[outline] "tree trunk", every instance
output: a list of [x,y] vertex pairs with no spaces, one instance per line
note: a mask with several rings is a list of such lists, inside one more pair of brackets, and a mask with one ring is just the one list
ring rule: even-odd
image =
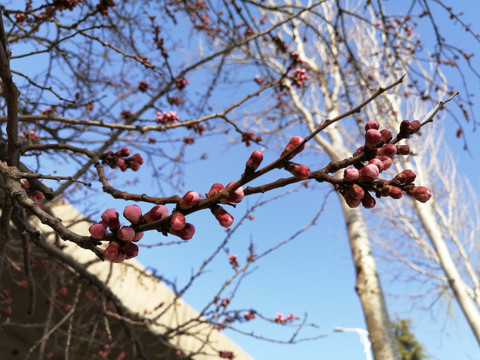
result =
[[356,284],[356,291],[360,299],[364,314],[375,360],[400,360],[400,356],[391,325],[383,293],[376,268],[375,260],[372,253],[364,218],[360,209],[353,209],[348,207],[345,202],[341,199],[343,211],[345,215],[347,229],[352,255],[357,277]]
[[480,314],[478,308],[474,303],[468,293],[467,286],[463,280],[450,254],[450,251],[442,235],[441,230],[436,221],[432,211],[432,203],[422,204],[415,201],[413,207],[417,213],[422,224],[439,258],[439,262],[447,278],[454,295],[473,332],[478,344],[480,345]]

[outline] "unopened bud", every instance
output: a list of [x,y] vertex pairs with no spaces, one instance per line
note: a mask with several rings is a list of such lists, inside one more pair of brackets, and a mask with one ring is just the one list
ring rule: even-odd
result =
[[123,214],[124,217],[133,224],[137,224],[141,222],[142,218],[142,211],[139,206],[138,206],[134,204],[133,205],[129,205],[125,207]]
[[384,143],[388,143],[392,140],[393,136],[391,132],[391,131],[384,129],[380,131],[381,135],[382,135],[382,139]]
[[251,173],[258,169],[258,168],[263,160],[263,154],[259,151],[254,151],[251,155],[249,159],[247,161],[246,166],[245,173]]
[[106,259],[111,260],[115,259],[118,255],[120,250],[120,244],[115,241],[111,241],[113,242],[110,242],[106,249],[104,251],[104,255]]
[[379,128],[379,123],[376,121],[368,121],[365,125],[365,130],[368,131],[371,129],[378,130]]
[[431,193],[430,189],[427,188],[422,186],[415,186],[411,187],[405,187],[405,189],[410,196],[411,196],[418,201],[422,202],[423,203],[427,202],[431,197]]
[[359,171],[359,181],[362,182],[372,182],[378,177],[379,173],[378,167],[372,164],[368,164],[361,169]]
[[134,240],[131,241],[137,242],[143,238],[144,234],[144,232],[137,232],[135,235],[135,236]]
[[223,185],[219,183],[214,183],[211,188],[207,194],[206,195],[207,198],[213,197],[215,195],[220,192],[224,190],[224,186]]
[[373,129],[371,129],[366,132],[365,137],[365,147],[371,149],[375,148],[379,143],[382,138],[382,137],[381,133],[377,130]]
[[396,155],[397,151],[397,147],[393,144],[387,144],[377,149],[377,155],[380,156],[384,155],[389,157],[392,158]]
[[118,212],[114,209],[108,209],[104,211],[104,212],[101,216],[102,220],[106,225],[108,227],[112,230],[118,229],[120,227],[119,216]]
[[370,209],[376,206],[376,201],[367,191],[361,201],[364,208],[369,209]]
[[288,171],[298,179],[304,180],[309,178],[311,173],[309,167],[299,164],[290,162],[285,165],[285,170],[287,170]]
[[168,215],[168,210],[166,206],[162,205],[156,205],[149,211],[143,215],[143,217],[144,221],[148,223],[160,220],[167,217]]
[[106,233],[106,230],[103,224],[97,223],[96,224],[92,224],[89,228],[89,231],[93,239],[100,240],[104,238]]
[[132,227],[128,226],[122,226],[117,232],[117,236],[120,240],[127,241],[133,241],[135,238],[135,231]]
[[178,205],[180,208],[185,209],[191,207],[196,206],[200,200],[200,196],[198,192],[194,191],[189,191],[179,200]]
[[410,147],[407,145],[397,145],[397,154],[400,155],[409,155],[410,153]]
[[391,158],[387,156],[383,155],[381,156],[377,156],[376,158],[383,162],[383,170],[386,170],[390,168],[393,162]]
[[395,176],[394,180],[397,180],[400,184],[411,183],[415,181],[416,175],[412,170],[408,169],[406,170],[405,170]]
[[126,258],[127,259],[133,258],[137,256],[139,251],[139,249],[137,245],[131,242],[130,242],[124,246],[123,251],[125,252]]
[[379,170],[379,172],[382,172],[384,170],[384,166],[383,162],[379,159],[377,158],[375,158],[371,160],[370,159],[369,164],[370,164],[376,165]]
[[[283,151],[281,155],[281,157],[283,156],[292,150],[296,147],[301,143],[302,143],[304,139],[302,137],[298,136],[293,136]],[[292,154],[289,155],[287,159],[291,159],[296,155],[305,149],[305,144],[296,149]]]
[[170,226],[172,230],[178,231],[182,230],[185,226],[185,222],[186,222],[185,216],[182,213],[176,212],[174,214],[173,212],[170,222]]
[[398,187],[390,185],[385,185],[384,188],[384,193],[394,199],[398,199],[402,198],[403,194],[402,189]]
[[193,224],[187,223],[186,223],[183,229],[179,231],[176,231],[172,229],[170,229],[170,233],[181,238],[183,240],[190,240],[193,236],[195,232],[195,228]]
[[210,208],[212,213],[219,222],[221,226],[225,227],[226,228],[230,227],[232,224],[234,219],[233,218],[225,209],[220,206],[216,205],[215,205]]
[[[238,203],[242,202],[241,201],[244,197],[244,192],[242,187],[239,187],[232,192],[230,194],[226,199],[222,199],[225,200],[227,202]],[[232,186],[236,182],[231,182],[226,186],[226,190],[227,189]]]
[[343,176],[345,181],[357,181],[359,177],[359,170],[353,167],[349,167],[344,170],[344,174]]
[[352,199],[355,200],[360,200],[364,197],[365,193],[364,189],[359,185],[355,184],[353,184],[347,188],[347,197]]

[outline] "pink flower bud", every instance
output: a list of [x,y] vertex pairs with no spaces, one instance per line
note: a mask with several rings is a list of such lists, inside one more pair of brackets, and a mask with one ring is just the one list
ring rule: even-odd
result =
[[101,224],[99,223],[95,223],[97,224],[93,224],[89,227],[89,231],[91,235],[94,239],[99,240],[103,239],[105,237],[106,231],[105,227]]
[[214,184],[213,184],[211,188],[207,194],[206,195],[207,198],[213,197],[215,195],[220,192],[224,190],[224,186],[222,184],[216,183]]
[[263,154],[259,151],[254,151],[251,155],[249,159],[247,160],[245,172],[253,172],[258,169],[258,168],[263,160]]
[[195,228],[193,224],[187,223],[186,223],[184,228],[182,230],[178,231],[171,229],[170,228],[170,232],[174,235],[179,237],[183,240],[190,240],[193,236],[195,232]]
[[381,156],[384,155],[389,157],[392,158],[396,155],[397,151],[397,147],[393,144],[387,144],[377,149],[377,155]]
[[398,199],[402,198],[403,194],[402,189],[398,187],[390,185],[386,185],[385,187],[384,185],[384,193],[394,199]]
[[370,159],[369,164],[370,164],[376,165],[379,170],[379,172],[382,172],[384,170],[384,166],[383,162],[379,159],[377,158],[375,158],[371,160]]
[[110,242],[106,249],[104,251],[104,255],[106,259],[111,260],[115,259],[118,255],[120,250],[120,244],[115,241],[111,241],[113,242]]
[[350,208],[355,208],[359,206],[361,204],[362,200],[356,199],[358,200],[353,199],[346,197],[348,198],[344,198],[347,204]]
[[379,173],[378,167],[372,164],[368,164],[361,169],[359,171],[359,181],[362,182],[372,182],[378,177]]
[[143,238],[144,234],[144,232],[137,232],[135,235],[135,236],[134,240],[131,241],[137,242]]
[[[431,193],[430,189],[427,188],[422,186],[413,186],[413,188],[409,189],[407,192],[408,194],[418,201],[422,202],[423,203],[427,202],[431,197]],[[405,187],[406,191],[407,187]]]
[[[240,203],[241,201],[244,197],[244,192],[242,187],[239,187],[233,191],[227,198],[222,200],[223,203],[225,199],[225,202]],[[231,182],[226,186],[226,190],[227,189],[232,186],[236,182]]]
[[382,135],[382,139],[384,143],[388,143],[392,140],[393,136],[391,132],[388,130],[384,129],[380,131],[381,135]]
[[103,222],[112,230],[118,229],[120,227],[119,216],[118,212],[114,209],[108,209],[104,211],[104,212],[101,216]]
[[156,205],[149,211],[143,215],[143,219],[148,223],[160,220],[167,217],[168,215],[168,209],[163,205]]
[[376,201],[367,191],[361,201],[364,208],[369,209],[370,209],[376,206]]
[[413,135],[413,133],[417,133],[420,129],[421,125],[420,121],[416,120],[415,120],[410,123],[408,128],[409,128],[410,131]]
[[353,200],[360,200],[364,197],[365,193],[364,189],[360,186],[356,184],[353,184],[347,188],[347,197]]
[[365,129],[367,132],[371,129],[378,130],[379,128],[379,123],[376,121],[368,121],[365,125]]
[[115,160],[115,164],[121,168],[125,166],[125,162],[123,158],[116,158]]
[[288,171],[298,179],[304,180],[309,178],[311,173],[310,174],[310,170],[307,166],[289,162],[285,166],[285,170],[287,170]]
[[381,133],[377,130],[374,129],[370,129],[366,132],[365,137],[365,147],[370,149],[374,148],[378,145],[382,138],[382,137]]
[[136,235],[135,231],[132,227],[128,226],[122,226],[117,232],[117,236],[120,240],[127,241],[132,241],[135,239],[135,235]]
[[412,170],[406,169],[408,170],[405,170],[395,176],[394,180],[396,180],[402,184],[409,183],[411,183],[415,181],[416,175]]
[[141,165],[141,164],[135,161],[133,161],[129,163],[129,167],[134,171],[138,171]]
[[354,167],[349,167],[344,170],[344,180],[349,181],[357,181],[359,177],[359,170]]
[[170,222],[170,226],[172,230],[178,231],[182,230],[185,226],[185,222],[186,222],[185,216],[181,213],[179,212],[175,212],[174,214],[173,212]]
[[401,133],[405,133],[409,131],[408,130],[410,124],[409,120],[403,120],[400,124],[400,131]]
[[409,155],[410,153],[410,147],[407,145],[397,145],[397,154],[400,155]]
[[144,163],[144,160],[140,154],[137,153],[132,156],[136,162],[138,162],[140,165]]
[[200,196],[198,192],[194,191],[189,191],[179,200],[178,205],[180,208],[185,209],[191,207],[196,206],[200,200]]
[[227,228],[231,226],[234,220],[232,216],[223,208],[221,206],[215,205],[210,208],[212,213],[219,222],[221,226]]
[[142,212],[139,206],[138,206],[134,204],[133,205],[129,205],[125,207],[123,214],[124,217],[133,224],[137,224],[141,222],[142,218]]
[[115,263],[119,263],[123,262],[126,258],[126,256],[125,252],[121,249],[120,248],[118,255],[114,259],[110,260]]
[[123,250],[126,256],[126,259],[128,259],[136,257],[138,255],[139,249],[137,245],[131,242],[129,242],[124,246]]
[[[302,143],[304,139],[302,137],[298,136],[293,136],[295,137],[292,137],[287,145],[283,151],[281,155],[281,157],[283,156],[292,150],[301,143]],[[291,154],[289,155],[287,159],[291,159],[292,158],[299,153],[304,150],[305,146],[305,143]]]
[[392,159],[387,156],[383,155],[381,156],[377,156],[376,158],[383,162],[383,170],[386,170],[390,168],[393,162],[392,163]]
[[119,156],[126,157],[128,157],[130,154],[130,149],[128,147],[124,147],[118,152]]

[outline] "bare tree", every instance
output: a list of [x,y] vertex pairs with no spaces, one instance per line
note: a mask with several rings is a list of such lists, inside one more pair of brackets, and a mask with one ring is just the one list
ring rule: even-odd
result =
[[[63,240],[94,254],[91,264],[110,259],[113,265],[138,255],[137,243],[146,231],[157,231],[168,238],[159,245],[179,244],[194,237],[195,226],[185,221],[195,212],[210,211],[221,226],[232,229],[224,241],[205,259],[182,289],[174,286],[175,296],[168,304],[156,304],[161,312],[175,308],[178,301],[215,258],[226,251],[233,272],[196,318],[164,328],[166,344],[180,333],[196,338],[196,326],[208,322],[218,329],[258,317],[280,325],[295,321],[294,315],[269,317],[248,309],[235,311],[227,308],[230,300],[222,297],[227,286],[239,286],[252,263],[298,236],[286,239],[259,255],[252,246],[248,262],[242,266],[226,247],[236,224],[228,209],[237,216],[234,206],[246,196],[264,193],[308,180],[331,184],[340,196],[357,276],[357,286],[376,359],[399,359],[364,217],[357,205],[372,209],[376,202],[372,195],[397,197],[404,193],[423,203],[430,199],[430,189],[417,185],[398,168],[386,173],[393,159],[409,153],[399,145],[432,121],[403,121],[401,114],[407,114],[410,97],[421,96],[436,113],[449,100],[439,66],[450,66],[448,52],[461,53],[461,49],[448,47],[439,37],[440,50],[430,62],[434,68],[426,70],[416,53],[421,44],[416,42],[411,10],[399,18],[388,17],[381,2],[347,6],[338,1],[279,2],[273,1],[123,1],[120,5],[108,0],[86,1],[72,0],[21,4],[10,2],[4,5],[0,70],[4,94],[0,162],[2,196],[0,269],[18,276],[17,269],[22,268],[30,294],[30,310],[34,311],[37,291],[53,302],[61,296],[61,284],[71,275],[95,284],[101,319],[116,318],[126,330],[116,340],[120,354],[125,337],[132,345],[132,357],[149,358],[135,330],[148,322],[163,326],[158,318],[134,317],[104,284],[61,251]],[[244,173],[232,174],[233,181],[225,186],[216,182],[203,198],[200,189],[183,192],[182,178],[189,159],[186,153],[207,135],[224,143],[236,142],[271,149],[275,159],[261,168],[263,154],[257,150],[241,164]],[[119,207],[130,224],[121,227],[118,210],[96,207],[86,220],[90,222],[89,234],[78,232],[49,207],[49,201],[60,196],[88,209],[85,198],[103,192],[109,199],[128,200],[151,207],[147,212],[132,204]],[[38,351],[39,359],[46,354],[46,339],[58,333],[65,353],[72,355],[74,348],[86,346],[85,357],[93,347],[94,339],[72,337],[73,317],[82,299],[75,295],[65,315],[48,311],[41,338],[29,349],[29,354]],[[52,258],[69,275],[37,287],[31,266],[31,247],[36,258]],[[129,192],[127,184],[137,181],[126,174],[138,171],[155,179],[155,186],[149,194],[134,186]],[[188,357],[203,353],[209,341],[208,336]],[[55,236],[53,245],[45,239],[40,222]],[[277,168],[286,176],[264,181]],[[313,169],[292,159],[315,160]],[[36,67],[16,67],[29,60],[38,62]],[[216,97],[225,92],[233,96],[218,103]],[[392,132],[379,134],[378,127],[391,126]],[[221,358],[234,358],[228,351],[218,350]],[[323,157],[308,156],[308,151],[323,151]],[[324,210],[324,205],[306,227],[310,227]],[[180,118],[174,109],[181,109],[189,118]],[[52,181],[53,190],[38,180]],[[80,294],[83,285],[80,280],[75,294]],[[176,350],[168,346],[167,358]],[[355,152],[354,143],[365,147]]]

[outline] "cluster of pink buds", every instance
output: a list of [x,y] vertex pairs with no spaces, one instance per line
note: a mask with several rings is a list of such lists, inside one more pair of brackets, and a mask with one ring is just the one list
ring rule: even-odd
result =
[[254,310],[250,310],[248,311],[244,314],[244,316],[245,320],[249,321],[255,319],[256,317],[256,311]]
[[109,7],[114,7],[115,5],[115,4],[114,0],[100,0],[99,4],[97,5],[97,9],[100,13],[100,14],[104,16],[108,16],[109,14]]
[[175,84],[177,89],[179,90],[183,90],[189,83],[190,82],[182,77],[178,77],[180,78],[175,79]]
[[219,353],[219,357],[223,359],[233,360],[235,357],[234,353],[232,351],[226,350],[220,350]]
[[141,92],[146,92],[149,87],[149,83],[145,81],[144,82],[143,80],[139,82],[138,86],[138,90]]
[[[218,205],[211,205],[210,209],[212,213],[218,221],[220,225],[226,228],[230,227],[233,223],[233,216],[227,212],[224,208]],[[229,195],[219,200],[223,203],[240,203],[244,197],[244,192],[241,186],[230,192]],[[213,184],[206,196],[208,199],[222,192],[226,191],[233,186],[236,182],[230,182],[225,188],[222,184],[218,183]]]
[[292,78],[294,85],[298,88],[305,86],[305,81],[309,78],[307,74],[306,73],[306,69],[302,68],[297,68],[294,70],[293,79]]
[[[101,221],[90,226],[89,231],[93,239],[98,240],[103,240],[107,235],[107,230],[110,230],[113,235],[107,247],[104,251],[105,258],[116,263],[138,256],[138,246],[133,243],[140,240],[143,236],[143,232],[138,232],[131,226],[122,226],[119,219],[119,213],[114,209],[107,209],[101,216]],[[133,225],[139,224],[142,220],[142,210],[136,205],[129,205],[124,209],[123,216]]]
[[[123,212],[123,216],[130,222],[130,226],[122,226],[119,220],[119,213],[114,209],[109,209],[104,212],[101,217],[101,221],[90,226],[89,231],[93,239],[98,240],[103,240],[108,238],[110,241],[104,253],[105,258],[114,262],[119,262],[137,256],[138,252],[138,247],[133,243],[140,240],[143,236],[143,232],[137,231],[138,226],[142,224],[158,221],[166,218],[170,215],[168,209],[163,205],[157,205],[144,214],[137,205],[127,205]],[[184,215],[179,212],[174,212],[171,216],[168,225],[168,232],[179,237],[184,240],[188,240],[192,238],[195,232],[194,226],[190,223],[186,223]],[[109,229],[111,234],[106,233]]]
[[260,135],[256,135],[252,132],[246,132],[242,134],[242,140],[240,141],[245,142],[245,143],[247,147],[250,146],[251,142],[259,143],[262,141],[262,137]]
[[[305,149],[305,144],[298,146],[305,140],[299,136],[293,136],[289,142],[286,146],[281,155],[282,157],[290,153],[286,158],[286,160],[289,160]],[[290,172],[294,176],[299,179],[304,180],[310,178],[310,168],[304,165],[288,161],[284,165],[284,169]]]
[[172,124],[177,123],[177,122],[179,119],[179,117],[175,111],[171,111],[167,112],[163,111],[164,112],[158,112],[156,113],[157,117],[156,121],[157,123],[168,124]]
[[265,82],[265,78],[264,77],[260,78],[261,77],[257,76],[252,80],[255,80],[253,81],[259,85],[261,85]]
[[295,317],[291,312],[286,318],[282,313],[277,313],[275,316],[275,322],[281,324],[285,324],[288,322],[292,322],[298,319],[299,319],[299,317]]
[[[29,181],[25,179],[21,179],[21,184],[22,188],[26,191],[29,196],[30,199],[34,201],[36,205],[42,209],[44,208],[43,204],[39,203],[46,198],[43,192],[39,190],[33,189]],[[28,211],[26,215],[31,215]]]
[[196,123],[193,124],[187,125],[187,129],[192,129],[194,132],[195,133],[201,136],[206,129],[204,125]]
[[27,131],[26,129],[22,130],[23,134],[21,137],[22,139],[26,139],[30,142],[34,144],[41,142],[42,139],[38,136],[34,130]]
[[229,254],[231,255],[228,255],[229,262],[232,266],[235,269],[239,267],[238,258],[237,260],[237,255],[233,254]]
[[132,169],[133,171],[137,171],[143,163],[144,161],[141,155],[137,153],[131,156],[130,155],[130,149],[127,147],[123,147],[122,149],[116,152],[110,151],[100,156],[101,161],[102,159],[102,164],[105,164],[109,166],[113,169],[120,168],[122,172],[126,171],[128,169]]
[[[375,199],[370,195],[369,191],[375,192],[376,197],[389,196],[395,199],[399,199],[406,193],[418,201],[425,202],[429,200],[431,196],[430,190],[424,187],[412,185],[417,175],[411,170],[405,170],[398,174],[391,181],[383,180],[378,180],[379,173],[391,167],[394,156],[399,155],[408,155],[411,149],[406,145],[401,145],[389,144],[393,137],[391,132],[387,130],[383,130],[379,131],[379,124],[375,121],[369,121],[365,126],[366,131],[365,138],[365,145],[357,150],[354,155],[362,153],[366,154],[370,159],[367,164],[358,163],[353,167],[345,168],[343,177],[345,184],[340,190],[347,204],[353,208],[357,207],[361,204],[366,208],[373,208],[376,204]],[[420,127],[420,122],[406,120],[401,123],[398,138],[405,138],[419,131]]]
[[54,105],[47,109],[45,109],[41,111],[41,115],[55,115],[57,110],[57,106]]

